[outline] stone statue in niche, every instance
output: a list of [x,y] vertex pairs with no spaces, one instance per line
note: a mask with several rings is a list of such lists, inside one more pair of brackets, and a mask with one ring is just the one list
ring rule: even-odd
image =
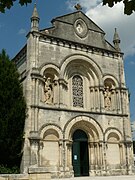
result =
[[82,33],[83,32],[83,28],[81,24],[79,23],[78,23],[76,28],[78,32],[78,33]]
[[44,102],[47,104],[52,104],[53,102],[53,87],[51,82],[51,78],[49,77],[46,78],[44,75],[45,82],[44,89],[45,98]]
[[110,110],[111,108],[111,91],[108,85],[105,89],[104,94],[104,98],[105,108],[106,110]]

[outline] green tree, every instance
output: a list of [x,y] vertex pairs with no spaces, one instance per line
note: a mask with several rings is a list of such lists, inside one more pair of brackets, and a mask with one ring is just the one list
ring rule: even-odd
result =
[[[16,3],[16,0],[0,0],[0,12],[4,13],[5,11],[5,9],[10,9],[14,4],[15,1]],[[32,0],[19,0],[19,3],[21,6],[26,5],[27,5],[27,4],[32,2]]]
[[108,5],[109,7],[113,7],[114,5],[115,4],[119,2],[123,1],[124,7],[124,13],[128,15],[131,15],[135,10],[135,0],[103,0],[103,5],[109,4]]
[[23,140],[24,124],[26,115],[26,105],[25,100],[23,96],[23,93],[21,84],[19,80],[19,74],[14,64],[9,58],[4,49],[0,54],[0,165],[7,167],[7,168],[11,168],[15,166],[20,166],[21,154],[21,152]]

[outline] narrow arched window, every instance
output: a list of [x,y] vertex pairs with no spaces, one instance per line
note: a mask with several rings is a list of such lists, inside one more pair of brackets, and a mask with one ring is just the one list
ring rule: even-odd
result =
[[83,80],[79,75],[75,75],[74,77],[73,75],[72,81],[72,85],[73,99],[73,106],[76,107],[83,107]]

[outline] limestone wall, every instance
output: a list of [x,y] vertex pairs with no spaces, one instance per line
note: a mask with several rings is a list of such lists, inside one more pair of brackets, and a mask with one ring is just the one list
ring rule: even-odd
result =
[[50,180],[51,178],[50,173],[34,173],[32,174],[1,174],[0,176],[0,180]]

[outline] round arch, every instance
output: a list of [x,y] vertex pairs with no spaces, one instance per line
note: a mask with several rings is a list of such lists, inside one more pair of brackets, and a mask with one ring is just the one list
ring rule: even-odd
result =
[[74,132],[78,129],[82,130],[87,134],[89,142],[90,141],[96,141],[101,140],[102,142],[103,138],[103,131],[101,127],[98,123],[97,121],[92,118],[85,116],[79,116],[77,117],[76,117],[67,122],[64,128],[65,135],[65,139],[67,139],[72,140],[72,136]]
[[109,128],[107,129],[106,129],[104,137],[106,142],[108,141],[109,137],[113,135],[118,141],[122,141],[123,140],[122,135],[122,133],[120,132],[121,131],[116,128]]
[[44,125],[40,128],[39,133],[41,139],[43,139],[44,136],[47,131],[52,130],[56,133],[59,138],[59,139],[63,139],[63,135],[62,130],[58,125],[52,124],[47,124],[45,125]]
[[[85,72],[86,76],[90,78],[92,77],[96,83],[97,84],[99,85],[102,84],[102,78],[103,74],[100,68],[94,61],[95,60],[93,60],[87,56],[85,56],[81,54],[75,54],[71,56],[69,56],[65,59],[64,60],[64,61],[61,66],[61,72],[60,76],[63,78],[67,79],[69,75],[72,76],[69,74],[75,73],[76,69],[75,67],[75,72],[73,66],[73,65],[78,67],[77,70],[78,72],[80,68],[80,72]],[[86,75],[86,69],[88,73]],[[82,64],[82,66],[79,65]]]
[[108,74],[103,77],[104,82],[107,81],[113,82],[111,83],[116,87],[118,87],[118,80],[113,76]]
[[59,69],[56,65],[52,64],[43,64],[40,68],[40,73],[43,77],[45,71],[48,70],[53,73],[57,75],[58,77],[59,73]]

